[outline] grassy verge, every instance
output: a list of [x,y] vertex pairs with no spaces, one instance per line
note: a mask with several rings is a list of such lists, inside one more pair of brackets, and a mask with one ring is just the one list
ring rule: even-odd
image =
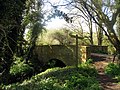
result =
[[41,73],[34,76],[29,80],[25,80],[25,81],[21,83],[17,83],[1,87],[3,88],[1,89],[8,90],[101,90],[101,89],[97,80],[96,81],[97,71],[95,69],[88,66],[81,66],[78,68],[72,67],[58,68],[54,68],[46,70],[46,71]]

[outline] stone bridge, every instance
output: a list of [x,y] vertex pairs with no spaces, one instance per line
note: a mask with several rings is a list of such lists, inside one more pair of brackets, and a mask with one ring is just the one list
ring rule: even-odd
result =
[[[38,59],[39,60],[45,63],[46,63],[50,60],[55,60],[53,59],[57,60],[61,60],[65,65],[70,66],[76,65],[77,61],[76,60],[76,56],[75,58],[76,54],[76,45],[43,45],[41,46],[37,46],[34,51],[34,54],[37,55]],[[102,52],[107,53],[107,46],[97,46],[93,45],[95,46],[78,46],[78,65],[82,60],[82,62],[86,62],[86,59],[87,61],[90,57],[91,59],[91,53]]]

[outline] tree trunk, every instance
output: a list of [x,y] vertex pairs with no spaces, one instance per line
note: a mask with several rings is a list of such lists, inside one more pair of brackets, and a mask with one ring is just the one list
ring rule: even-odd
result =
[[119,45],[118,45],[115,47],[117,52],[118,64],[120,68],[120,42]]
[[110,32],[108,38],[111,43],[112,43],[116,50],[116,55],[118,58],[118,64],[120,68],[120,41],[116,35],[117,34],[112,33],[112,36]]
[[2,75],[0,77],[0,83],[8,84],[9,83],[9,79],[10,75],[9,76],[10,67],[13,61],[13,56],[17,46],[17,42],[16,44],[17,40],[18,34],[18,27],[14,27],[11,31],[10,29],[11,32],[8,33],[6,38],[3,40],[5,40],[7,45],[5,46],[5,50],[3,60],[4,60],[4,64],[3,69],[4,67],[4,73],[2,73]]
[[[4,27],[6,28],[2,31],[4,31],[4,35],[3,37],[5,38],[2,38],[3,42],[2,41],[3,45],[4,46],[0,45],[2,47],[2,51],[1,49],[0,53],[2,52],[3,54],[1,58],[0,56],[0,60],[1,59],[4,61],[3,70],[0,76],[0,84],[9,84],[9,79],[10,75],[9,73],[11,65],[13,62],[13,56],[16,52],[16,50],[18,42],[19,35],[21,31],[21,24],[23,9],[24,11],[25,7],[26,0],[21,0],[17,1],[13,0],[4,0],[6,1],[1,1],[1,3],[3,11],[1,14],[3,14],[0,17],[0,24]],[[1,45],[1,41],[0,43]]]
[[93,32],[92,28],[93,30],[92,25],[92,18],[90,18],[89,26],[90,32],[90,41],[91,45],[95,44],[93,42]]
[[119,38],[120,41],[120,13],[117,18],[117,23],[116,26],[117,24],[116,30],[117,28],[117,34]]
[[103,32],[101,28],[99,26],[97,32],[98,45],[102,45]]

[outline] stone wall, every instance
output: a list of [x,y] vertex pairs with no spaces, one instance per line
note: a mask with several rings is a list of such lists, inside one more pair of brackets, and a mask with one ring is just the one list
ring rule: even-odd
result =
[[34,51],[35,53],[38,57],[38,59],[44,62],[47,62],[52,59],[56,59],[60,60],[64,63],[66,64],[64,65],[72,66],[70,65],[75,65],[76,64],[75,57],[75,45],[66,45],[68,46],[62,45],[42,45],[44,46],[40,46],[36,47]]
[[[76,54],[76,48],[75,50],[76,46],[74,45],[45,45],[41,46],[37,46],[34,51],[35,55],[37,55],[39,60],[46,63],[47,62],[52,59],[56,59],[61,60],[64,64],[68,66],[75,65],[76,65],[77,61],[76,60],[76,56],[75,58]],[[99,52],[103,51],[103,52],[107,53],[107,46],[79,46],[78,49],[78,63],[81,63],[81,61],[84,62],[90,58],[91,58],[91,53],[97,53],[99,50]]]
[[91,58],[91,53],[105,54],[108,54],[108,47],[106,46],[102,46],[94,45],[90,45],[88,46],[81,46],[80,50],[81,52],[81,58],[82,62],[87,62],[85,61]]

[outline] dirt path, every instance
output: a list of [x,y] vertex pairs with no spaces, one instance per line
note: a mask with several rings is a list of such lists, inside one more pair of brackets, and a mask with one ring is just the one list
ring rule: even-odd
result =
[[[98,79],[100,83],[102,88],[104,89],[102,90],[120,90],[120,84],[117,84],[117,80],[113,79],[109,76],[104,73],[104,69],[108,64],[110,61],[111,63],[110,59],[103,59],[105,60],[100,60],[96,62],[94,62],[94,65],[98,71]],[[95,58],[99,58],[99,59],[101,58],[97,57]]]

